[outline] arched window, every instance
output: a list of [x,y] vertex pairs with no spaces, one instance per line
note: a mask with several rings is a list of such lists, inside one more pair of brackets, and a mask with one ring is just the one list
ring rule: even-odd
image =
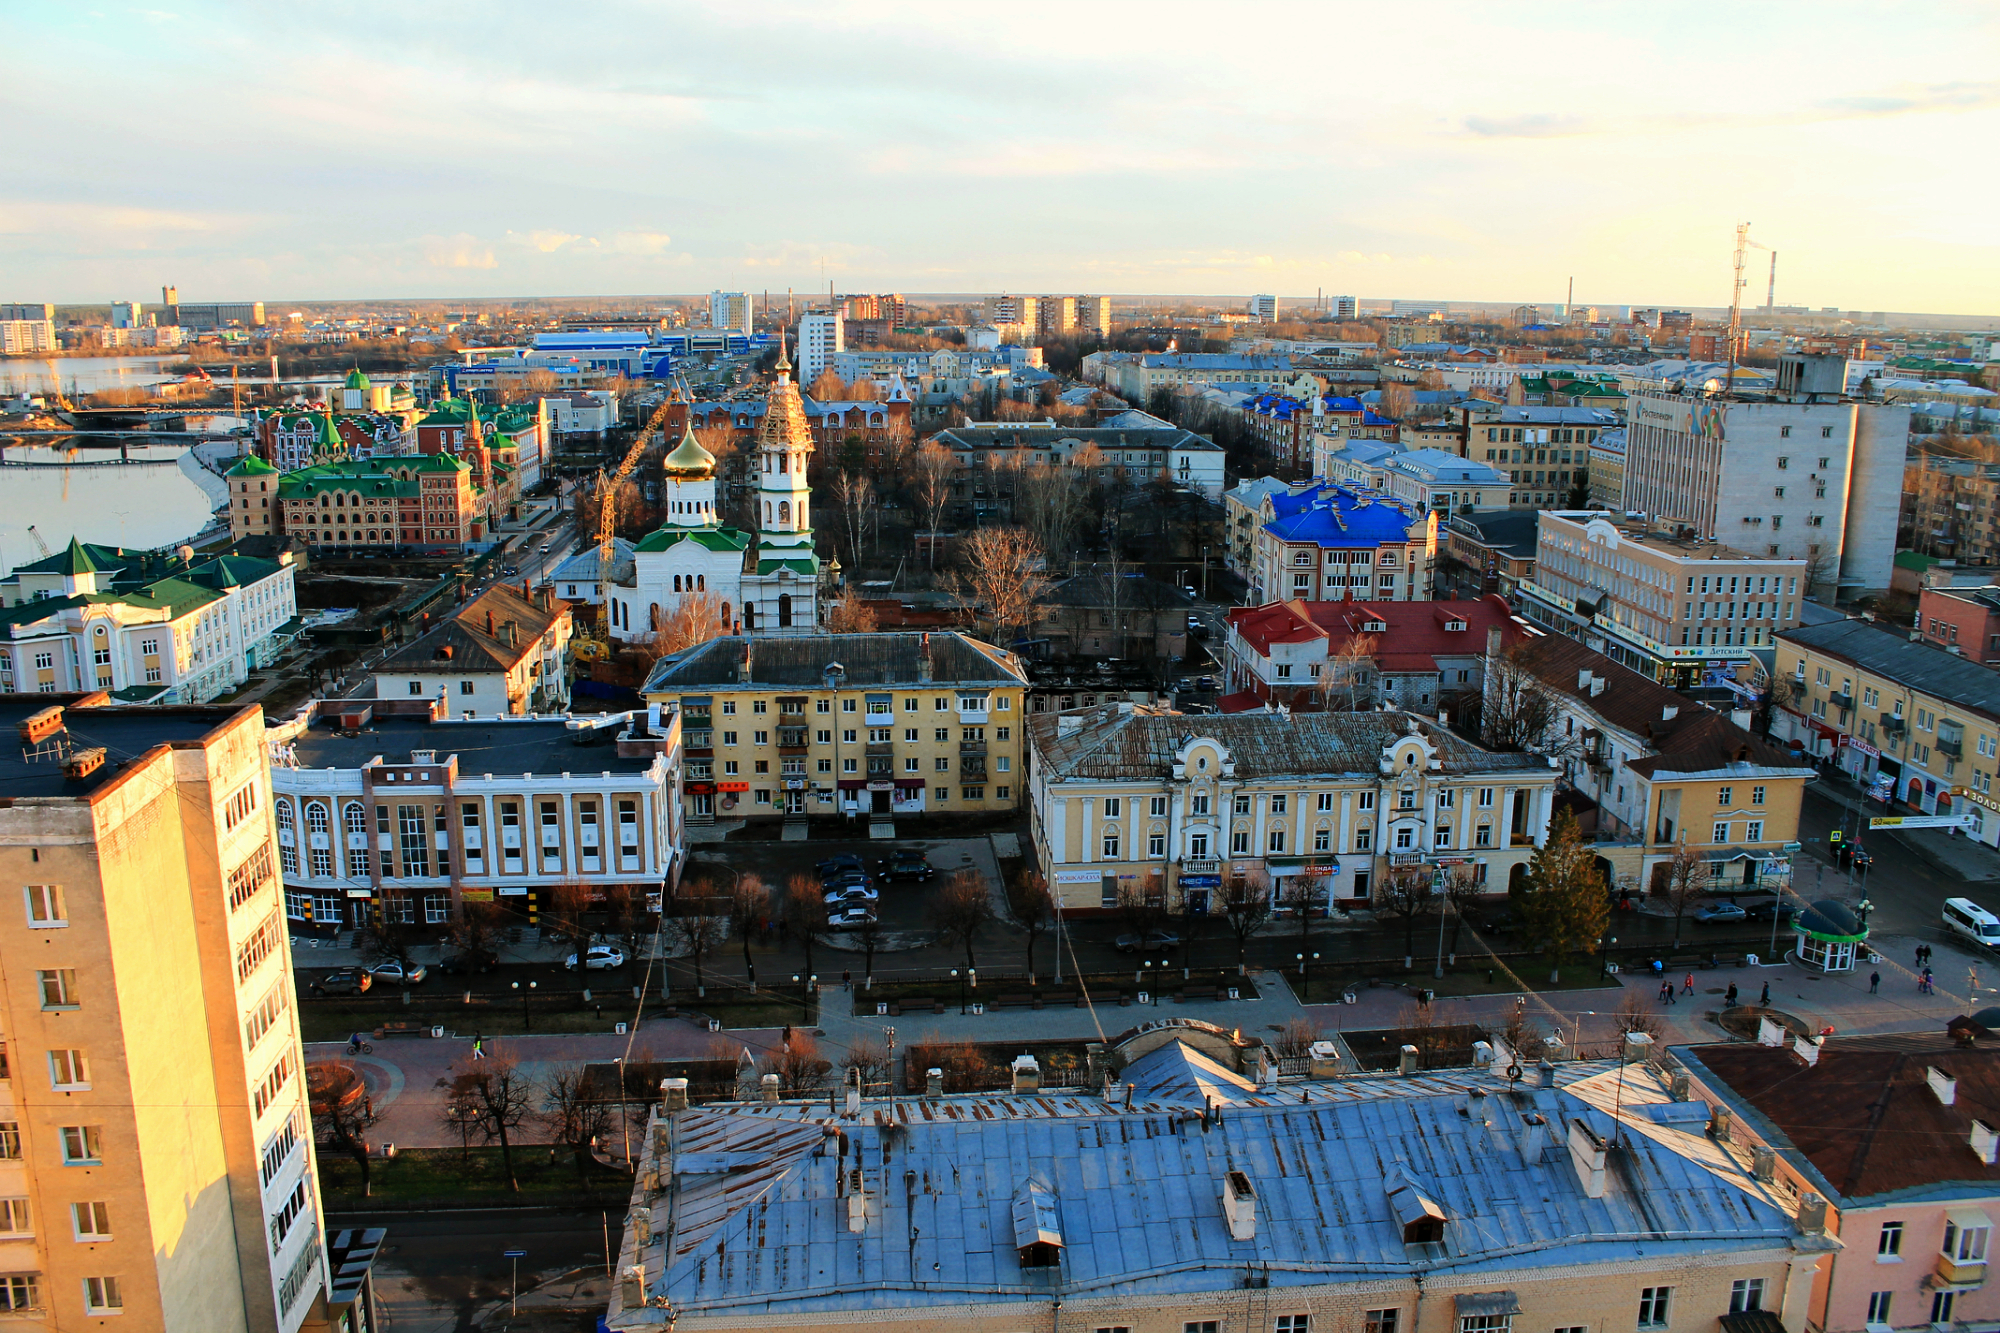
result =
[[365,811],[361,803],[351,802],[344,808],[344,825],[346,833],[366,835]]
[[772,522],[774,513],[772,502],[767,501],[764,506],[765,510],[764,518],[766,523]]
[[696,583],[696,587],[697,591],[705,591],[705,575],[699,574],[695,575]]
[[729,602],[725,601],[721,605],[721,619],[724,626],[727,627],[731,624],[731,606]]
[[650,604],[649,617],[649,629],[656,630],[660,627],[660,605],[656,602]]
[[746,603],[743,609],[743,623],[745,629],[754,631],[757,627],[756,622],[756,604],[752,603]]
[[274,803],[276,824],[281,835],[293,833],[295,827],[291,801],[281,799]]
[[778,505],[778,521],[782,524],[789,524],[791,515],[789,502],[781,501]]
[[782,474],[789,472],[789,464],[790,458],[789,453],[781,452],[778,456],[778,472]]
[[792,599],[789,594],[780,594],[777,600],[778,608],[778,619],[779,627],[790,627],[793,622]]
[[672,578],[672,591],[677,593],[681,591],[681,577],[675,574]]
[[327,806],[319,802],[310,802],[305,807],[307,827],[310,833],[323,834],[328,828]]

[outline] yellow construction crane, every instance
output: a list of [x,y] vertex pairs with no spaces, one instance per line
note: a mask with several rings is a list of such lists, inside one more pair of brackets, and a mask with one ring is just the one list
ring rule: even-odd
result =
[[655,411],[613,473],[606,477],[600,489],[597,579],[603,590],[608,608],[614,549],[613,545],[617,490],[629,479],[679,399],[679,395],[669,394]]

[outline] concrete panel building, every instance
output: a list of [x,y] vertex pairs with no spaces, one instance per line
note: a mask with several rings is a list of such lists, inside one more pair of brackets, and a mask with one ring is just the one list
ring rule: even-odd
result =
[[108,1327],[212,1333],[292,1333],[323,1313],[327,1263],[279,874],[263,713],[259,708],[117,707],[101,694],[0,697],[0,715],[21,737],[0,756],[9,798],[0,810],[0,857],[12,886],[0,911],[0,951],[10,962],[0,997],[11,1075],[0,1084],[0,1323],[47,1330]]

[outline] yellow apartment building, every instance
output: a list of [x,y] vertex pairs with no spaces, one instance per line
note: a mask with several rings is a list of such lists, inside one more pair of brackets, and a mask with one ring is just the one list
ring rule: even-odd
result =
[[20,735],[1,757],[0,857],[9,885],[0,895],[0,1017],[7,1041],[0,1110],[0,1326],[59,1330],[111,1327],[196,1333],[287,1333],[325,1320],[326,1257],[279,873],[265,734],[258,707],[113,706],[100,694],[0,696],[0,711]]
[[1903,809],[1929,815],[1963,815],[1966,834],[1992,846],[2000,839],[2000,800],[1993,792],[1995,770],[2000,767],[2000,674],[1954,651],[1861,618],[1797,628],[1778,637],[1774,677],[1783,698],[1772,710],[1772,735],[1793,744],[1816,762],[1835,767]]
[[1283,901],[1293,877],[1323,883],[1329,906],[1364,906],[1392,868],[1470,866],[1474,880],[1501,894],[1546,838],[1558,768],[1543,756],[1489,752],[1416,715],[1391,712],[1287,714],[1268,712],[1189,716],[1161,708],[1122,702],[1068,712],[1035,714],[1030,722],[1030,814],[1036,857],[1066,915],[1114,910],[1122,892],[1138,892],[1198,911],[1220,911],[1232,882],[1268,882],[1274,901]]
[[748,816],[972,814],[1016,809],[1022,801],[1026,674],[1018,655],[960,633],[954,632],[719,637],[659,661],[640,691],[648,702],[675,707],[681,716],[687,818],[693,823]]
[[1551,729],[1532,745],[1561,759],[1566,785],[1595,801],[1599,850],[1615,887],[1641,891],[1659,887],[1682,846],[1699,852],[1718,886],[1784,878],[1789,870],[1804,789],[1818,774],[1803,756],[1748,732],[1749,711],[1725,714],[1691,700],[1568,638],[1546,635],[1503,664],[1487,661],[1489,707],[1511,674],[1530,671],[1554,706]]

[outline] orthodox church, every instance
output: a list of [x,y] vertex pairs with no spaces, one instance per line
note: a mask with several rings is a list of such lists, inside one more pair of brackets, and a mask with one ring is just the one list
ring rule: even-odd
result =
[[692,594],[715,594],[728,631],[749,634],[818,633],[820,563],[814,551],[807,467],[815,446],[799,391],[790,376],[791,366],[781,350],[776,377],[753,443],[756,531],[747,531],[719,522],[715,458],[696,441],[691,423],[662,465],[665,522],[633,547],[631,575],[610,587],[606,624],[613,639],[644,641],[682,598]]

